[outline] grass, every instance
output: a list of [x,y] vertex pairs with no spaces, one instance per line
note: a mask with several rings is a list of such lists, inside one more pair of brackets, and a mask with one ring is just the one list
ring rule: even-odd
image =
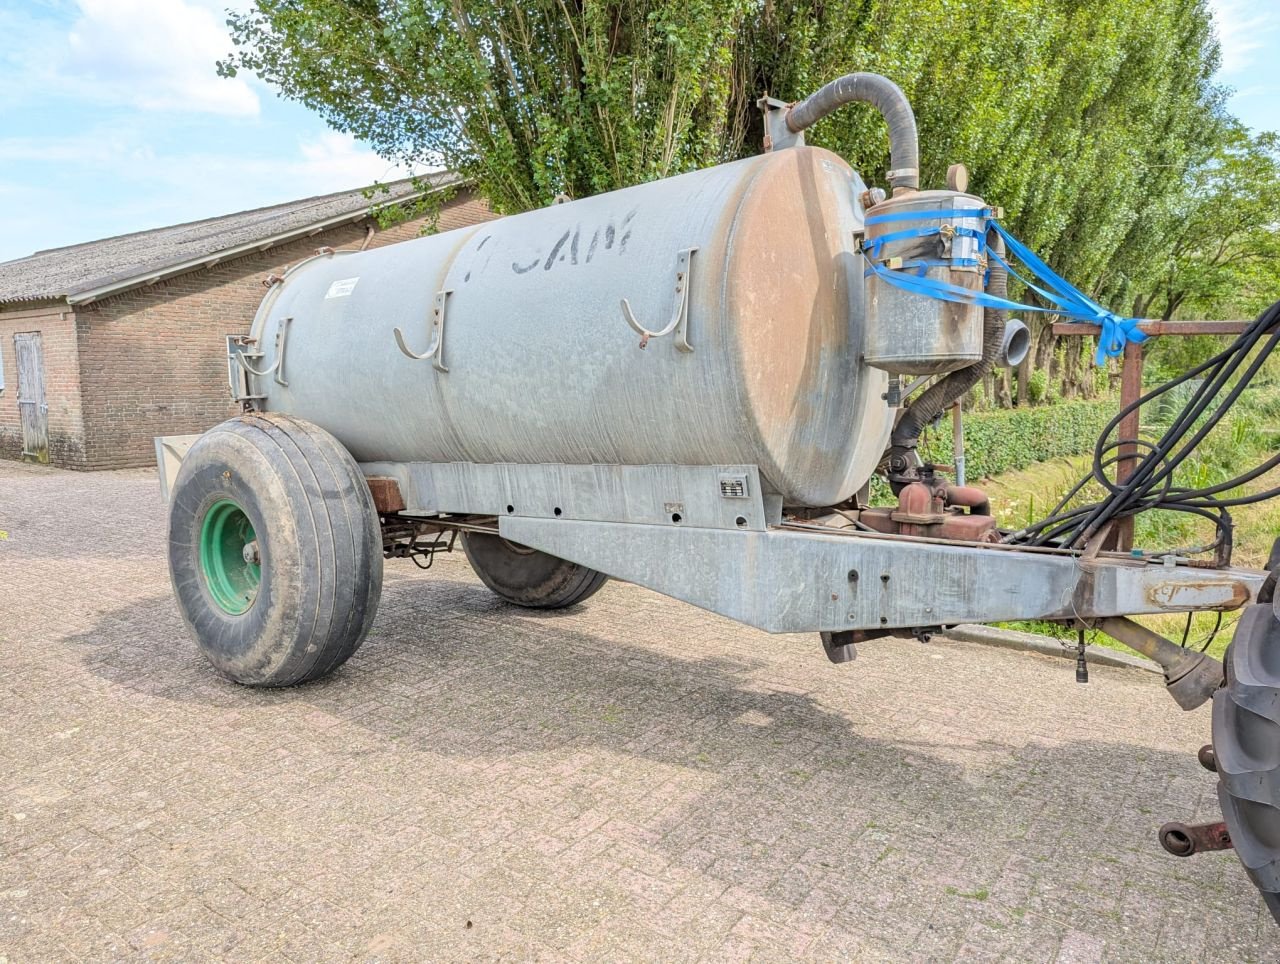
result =
[[989,898],[990,894],[989,890],[984,887],[979,888],[973,891],[962,891],[955,887],[951,886],[946,886],[944,891],[946,895],[953,896],[980,901],[985,901]]
[[[1252,388],[1243,395],[1233,410],[1178,469],[1177,484],[1199,488],[1221,483],[1280,451],[1280,385]],[[983,482],[1002,527],[1017,528],[1048,514],[1067,491],[1091,469],[1091,453],[1008,472]],[[1233,565],[1263,569],[1275,539],[1280,535],[1280,498],[1231,509],[1235,526]],[[1155,510],[1136,517],[1135,544],[1150,551],[1201,545],[1213,540],[1213,525],[1189,514]],[[1209,645],[1207,651],[1220,658],[1229,640],[1238,614],[1226,613],[1216,636],[1212,632],[1217,616],[1213,613],[1194,613],[1187,637],[1189,646]],[[1187,628],[1187,616],[1180,614],[1140,617],[1138,621],[1178,642]],[[1075,639],[1075,631],[1060,624],[1032,621],[1001,624],[1008,628],[1040,633],[1058,638]],[[1239,490],[1252,493],[1280,486],[1280,467]],[[1124,647],[1097,631],[1086,633],[1087,642],[1127,651]],[[1082,491],[1079,501],[1096,501],[1104,492],[1095,482]],[[1160,413],[1155,413],[1150,425],[1144,424],[1144,436],[1153,436],[1162,428]]]

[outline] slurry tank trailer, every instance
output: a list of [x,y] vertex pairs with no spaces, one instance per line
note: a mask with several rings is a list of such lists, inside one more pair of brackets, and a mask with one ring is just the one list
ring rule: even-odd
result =
[[[243,413],[198,436],[163,483],[170,497],[168,555],[175,596],[192,636],[218,673],[245,686],[285,687],[321,678],[346,662],[365,638],[379,603],[384,557],[428,561],[458,543],[485,586],[514,605],[554,610],[584,602],[610,577],[635,583],[771,633],[815,632],[833,663],[852,659],[856,643],[888,635],[927,635],[952,624],[1035,619],[1100,629],[1161,664],[1171,696],[1186,710],[1212,700],[1212,740],[1200,760],[1217,774],[1225,824],[1165,825],[1160,841],[1175,854],[1233,846],[1274,913],[1280,914],[1280,607],[1272,573],[1230,567],[1229,522],[1210,562],[1176,554],[1108,552],[1106,538],[1116,520],[1146,508],[1217,505],[1160,481],[1155,448],[1144,446],[1134,478],[1156,476],[1151,484],[1107,482],[1105,501],[1015,533],[999,529],[981,490],[947,482],[917,454],[919,435],[998,363],[1015,363],[1028,346],[1025,328],[1007,320],[1007,234],[957,164],[945,189],[920,189],[915,118],[900,88],[877,74],[848,74],[795,105],[764,99],[766,151],[759,156],[366,252],[323,250],[273,279],[248,336],[228,336],[228,377]],[[890,193],[868,186],[837,154],[804,144],[803,131],[834,108],[867,101],[884,115],[891,137]],[[1244,609],[1225,665],[1130,621],[1131,615]],[[1054,311],[1098,319],[1105,338],[1142,337],[1017,249],[1046,282]],[[895,507],[869,507],[868,483],[878,471],[899,497]],[[1256,322],[1253,345],[1280,332],[1276,309]],[[1102,471],[1117,459],[1099,442]]]

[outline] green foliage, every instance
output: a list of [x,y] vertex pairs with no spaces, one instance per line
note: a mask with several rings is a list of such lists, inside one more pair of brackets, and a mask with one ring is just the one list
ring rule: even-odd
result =
[[1027,387],[1028,400],[1033,404],[1038,404],[1044,401],[1049,387],[1047,372],[1041,369],[1032,372],[1029,377]]
[[[1280,204],[1280,135],[1270,132],[1253,135],[1233,119],[1220,122],[1212,150],[1190,169],[1178,201],[1178,208],[1153,271],[1152,292],[1146,306],[1148,315],[1162,317],[1253,317],[1276,299],[1280,284],[1280,238],[1275,230]],[[1158,353],[1193,352],[1197,360],[1210,354],[1214,339],[1195,339],[1196,345],[1154,345]]]
[[245,68],[320,113],[334,127],[360,137],[389,159],[445,166],[471,179],[498,212],[512,212],[545,205],[562,193],[579,197],[716,163],[742,151],[741,115],[727,108],[738,85],[754,7],[745,0],[647,0],[643,2],[524,0],[258,0],[252,9],[228,15],[237,51],[219,67],[227,76]]
[[[1117,413],[1117,402],[1112,398],[1093,401],[1069,401],[1040,407],[999,410],[965,414],[966,467],[968,479],[977,479],[1024,467],[1034,463],[1091,451],[1107,422]],[[921,453],[924,460],[940,464],[950,464],[952,460],[950,427],[946,431],[931,433],[922,440]]]

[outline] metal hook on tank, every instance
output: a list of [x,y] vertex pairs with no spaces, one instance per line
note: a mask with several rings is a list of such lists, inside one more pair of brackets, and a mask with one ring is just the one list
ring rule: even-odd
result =
[[452,289],[438,291],[435,297],[431,320],[429,327],[432,340],[426,351],[420,354],[408,348],[401,327],[394,328],[393,332],[397,346],[404,355],[414,360],[432,359],[433,368],[441,372],[447,372],[448,368],[443,364],[443,346],[446,303]]
[[627,298],[621,299],[621,307],[624,318],[630,327],[642,336],[638,347],[645,349],[651,338],[662,337],[675,332],[675,346],[681,351],[692,352],[693,348],[688,341],[687,328],[691,258],[697,248],[689,248],[680,251],[677,258],[677,268],[675,290],[675,303],[672,318],[665,328],[657,331],[650,330],[641,325],[635,317]]
[[[235,351],[231,355],[248,374],[259,377],[264,377],[274,373],[274,379],[278,385],[287,387],[288,383],[284,378],[283,362],[289,326],[293,319],[292,317],[285,317],[280,319],[277,330],[275,343],[276,351],[276,357],[272,364],[265,369],[259,370],[252,367],[245,359],[245,354],[243,350]],[[262,357],[259,352],[252,357],[258,358]]]

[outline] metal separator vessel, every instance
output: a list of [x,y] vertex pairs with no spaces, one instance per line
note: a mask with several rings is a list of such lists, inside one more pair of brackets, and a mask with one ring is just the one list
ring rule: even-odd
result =
[[[795,106],[765,99],[766,152],[754,158],[366,252],[321,251],[274,280],[248,335],[228,337],[229,381],[243,413],[193,440],[157,439],[169,509],[169,560],[176,597],[192,634],[219,674],[249,686],[290,686],[323,677],[353,655],[377,609],[384,557],[429,560],[458,542],[485,585],[512,604],[552,609],[584,602],[610,577],[636,583],[769,632],[816,632],[834,663],[853,659],[855,643],[890,634],[927,634],[954,624],[1038,618],[1099,627],[1161,663],[1176,702],[1188,709],[1215,698],[1215,745],[1230,836],[1274,910],[1280,883],[1280,630],[1267,573],[1110,553],[1100,546],[1027,548],[1004,543],[981,491],[947,483],[915,454],[919,432],[999,363],[1017,363],[1027,333],[997,309],[924,298],[867,272],[868,259],[968,290],[1004,295],[999,238],[983,236],[986,207],[956,166],[945,190],[919,191],[915,120],[901,90],[879,75],[849,74]],[[849,101],[870,101],[890,124],[891,194],[871,188],[836,154],[804,145],[803,129]],[[1152,634],[1129,615],[1247,608],[1225,688],[1223,664]],[[876,470],[886,471],[900,499],[896,508],[868,508],[866,488]]]

